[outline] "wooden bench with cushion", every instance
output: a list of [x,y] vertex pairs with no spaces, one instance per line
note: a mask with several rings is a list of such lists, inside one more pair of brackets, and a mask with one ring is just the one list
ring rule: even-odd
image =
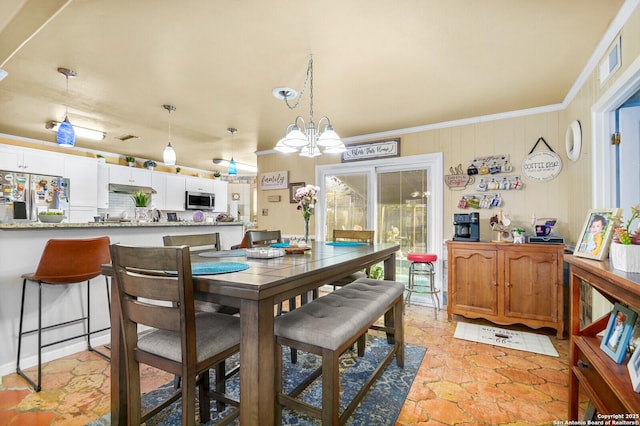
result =
[[[404,367],[403,312],[403,295],[405,287],[403,283],[369,279],[364,278],[330,293],[275,319],[274,329],[276,338],[275,360],[282,360],[282,345],[316,354],[322,356],[322,366],[296,388],[288,394],[283,392],[282,361],[276,362],[275,380],[277,396],[276,424],[282,423],[282,408],[285,406],[321,419],[324,425],[344,424],[375,381],[394,356],[399,367]],[[393,335],[393,346],[381,363],[342,413],[339,413],[340,401],[339,356],[357,341],[359,342],[358,355],[364,355],[363,337],[368,329],[374,327],[374,323],[387,312],[392,313],[392,323],[381,328],[389,335]],[[322,374],[322,404],[319,408],[295,398],[309,385]]]

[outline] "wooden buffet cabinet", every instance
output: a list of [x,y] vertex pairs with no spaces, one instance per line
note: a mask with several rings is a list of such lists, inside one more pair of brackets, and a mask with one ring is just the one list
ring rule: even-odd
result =
[[581,387],[599,414],[631,415],[635,417],[621,417],[625,420],[637,421],[637,416],[640,412],[640,394],[634,392],[626,365],[628,357],[620,364],[615,363],[607,354],[600,349],[601,337],[596,335],[607,328],[609,313],[589,324],[581,324],[581,312],[582,290],[590,286],[612,303],[618,302],[640,313],[640,274],[628,273],[612,268],[608,261],[596,261],[568,255],[566,259],[570,266],[570,348],[569,419],[578,420],[579,400],[579,391]]
[[563,258],[564,244],[521,244],[448,241],[448,295],[447,312],[449,320],[456,314],[471,318],[483,318],[498,324],[511,324],[520,323],[533,328],[549,327],[556,329],[558,338],[562,338],[564,330],[563,279]]

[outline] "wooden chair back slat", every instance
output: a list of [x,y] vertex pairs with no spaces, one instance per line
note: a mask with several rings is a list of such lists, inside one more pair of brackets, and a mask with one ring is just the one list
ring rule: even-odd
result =
[[214,250],[219,251],[221,250],[220,235],[217,231],[215,233],[183,235],[167,235],[163,236],[163,242],[165,246],[180,246],[185,245],[190,247],[190,252],[197,252],[205,250]]
[[348,241],[365,242],[369,244],[373,244],[375,236],[375,231],[371,230],[345,230],[333,229],[333,241]]
[[276,243],[282,243],[281,230],[276,230],[274,231],[252,231],[247,233],[248,238],[248,248],[252,248],[256,247],[265,246]]

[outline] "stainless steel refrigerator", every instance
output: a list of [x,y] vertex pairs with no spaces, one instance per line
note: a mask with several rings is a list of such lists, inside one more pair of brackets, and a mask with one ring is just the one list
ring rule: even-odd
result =
[[69,179],[58,176],[51,176],[35,174],[31,174],[9,171],[0,171],[0,220],[5,221],[20,220],[37,221],[39,212],[50,210],[59,210],[67,212],[69,207]]

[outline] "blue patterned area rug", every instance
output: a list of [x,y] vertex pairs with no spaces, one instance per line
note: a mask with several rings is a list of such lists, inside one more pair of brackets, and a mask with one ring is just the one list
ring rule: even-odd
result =
[[[348,421],[347,425],[394,425],[426,351],[425,347],[405,344],[405,366],[402,370],[397,365],[394,358],[376,382]],[[347,351],[341,358],[341,410],[343,410],[369,376],[392,347],[386,343],[386,338],[368,336],[366,352],[364,358],[357,358],[355,350]],[[320,358],[312,354],[298,352],[298,364],[290,364],[289,350],[285,347],[283,351],[285,378],[285,390],[291,390],[321,364]],[[180,400],[148,421],[146,425],[168,426],[179,425],[181,413]],[[171,382],[143,396],[143,404],[146,410],[155,403],[173,392],[173,383]],[[284,409],[284,425],[320,425],[321,421]],[[321,399],[321,381],[319,377],[300,397],[308,403],[318,406]],[[227,382],[227,393],[235,399],[239,399],[238,375]],[[103,426],[110,425],[110,414],[91,423],[87,426]],[[211,421],[207,425],[215,424],[221,413],[215,412],[215,403],[212,403]],[[228,368],[238,360],[233,358],[228,361]],[[214,387],[215,374],[212,370],[211,387]],[[233,424],[239,424],[237,419]]]

